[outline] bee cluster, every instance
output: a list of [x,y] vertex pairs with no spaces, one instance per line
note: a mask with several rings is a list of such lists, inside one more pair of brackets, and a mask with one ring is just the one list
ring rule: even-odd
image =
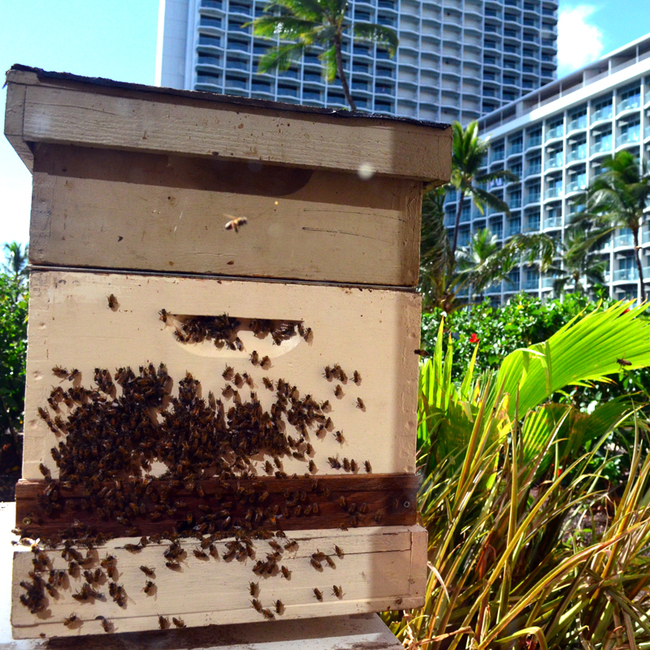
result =
[[[58,589],[70,588],[70,578],[84,581],[72,597],[81,603],[110,598],[123,608],[128,598],[123,586],[117,583],[117,559],[111,555],[100,560],[96,548],[112,537],[142,535],[138,543],[124,545],[126,550],[137,554],[149,544],[169,544],[163,554],[167,570],[178,571],[188,555],[180,539],[195,538],[198,546],[191,551],[197,561],[253,561],[252,572],[258,576],[290,579],[291,571],[282,561],[285,554],[298,549],[298,541],[287,539],[282,527],[291,518],[319,515],[324,502],[339,509],[342,529],[361,524],[369,506],[331,496],[327,482],[317,480],[316,452],[312,442],[331,434],[341,445],[345,439],[328,414],[331,409],[329,401],[319,402],[283,379],[263,377],[262,385],[274,398],[269,408],[264,408],[256,392],[257,384],[251,374],[227,366],[222,374],[225,383],[220,395],[203,396],[200,383],[189,372],[178,383],[177,395],[171,392],[175,382],[163,365],[148,364],[135,372],[127,366],[112,372],[96,367],[93,387],[82,387],[80,371],[55,367],[52,374],[72,385],[55,387],[48,398],[49,410],[40,407],[39,414],[60,440],[51,452],[60,474],[55,480],[44,463],[40,467],[46,484],[37,501],[46,518],[72,519],[73,523],[49,537],[41,535],[42,543],[55,549],[62,545],[61,557],[68,563],[67,570],[55,569],[41,547],[35,546],[31,581],[22,581],[21,602],[34,614],[46,608],[47,594],[55,598]],[[216,345],[242,350],[237,333],[240,321],[225,316],[214,318],[193,317],[175,325],[177,338],[186,342],[212,339]],[[296,334],[309,340],[313,332],[301,324],[254,320],[249,325],[258,337],[271,336],[276,345]],[[370,463],[329,457],[328,466],[348,472],[371,471]],[[285,612],[280,600],[271,607],[262,607],[257,586],[252,606],[268,620]],[[279,499],[269,498],[268,479],[296,480],[296,489],[284,488]],[[147,597],[156,592],[155,569],[142,565],[143,591]],[[317,571],[336,567],[333,557],[319,551],[308,562]],[[348,384],[348,374],[338,364],[323,369],[326,380]],[[306,463],[303,476],[284,472],[283,459],[289,457]],[[30,524],[41,525],[39,514],[32,513],[23,520],[22,534],[27,540]],[[266,370],[271,361],[253,351],[248,359],[253,366]],[[70,628],[82,624],[74,612],[64,623]],[[259,558],[259,540],[268,545],[268,553]],[[383,516],[383,510],[367,515],[378,524]],[[150,533],[158,521],[167,526],[162,532]],[[350,380],[359,386],[362,376],[355,370]],[[343,598],[342,587],[332,586],[334,597]],[[168,618],[159,617],[161,630],[170,627]],[[175,627],[185,627],[182,619],[171,619]],[[104,630],[112,631],[113,625],[102,618]],[[220,555],[217,543],[225,540],[224,552]],[[332,556],[345,557],[337,545]],[[160,318],[169,319],[170,315],[162,309]],[[304,489],[304,479],[309,478],[309,489]],[[313,590],[319,602],[323,593]],[[190,495],[192,504],[182,501]],[[68,498],[73,492],[81,497]]]

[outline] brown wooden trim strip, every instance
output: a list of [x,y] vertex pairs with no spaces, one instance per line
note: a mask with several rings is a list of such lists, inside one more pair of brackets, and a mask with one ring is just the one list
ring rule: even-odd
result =
[[103,484],[91,494],[84,494],[84,488],[63,486],[57,482],[19,480],[16,486],[16,509],[17,525],[27,536],[48,538],[68,537],[75,522],[81,522],[93,532],[113,536],[132,536],[151,535],[174,531],[187,533],[194,530],[205,534],[227,530],[234,527],[269,530],[330,529],[346,526],[412,525],[416,523],[416,498],[420,478],[413,474],[393,475],[365,475],[287,478],[263,477],[252,479],[224,480],[212,479],[201,482],[203,496],[182,486],[174,487],[170,481],[153,481],[154,489],[138,494],[138,482],[131,480]]

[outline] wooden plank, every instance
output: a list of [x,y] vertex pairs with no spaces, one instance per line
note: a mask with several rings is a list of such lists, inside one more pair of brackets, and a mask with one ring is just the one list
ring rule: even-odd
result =
[[[56,467],[49,450],[60,442],[37,412],[39,408],[49,409],[47,400],[54,388],[68,389],[73,384],[92,387],[95,367],[115,372],[121,366],[137,367],[163,363],[174,381],[172,395],[177,395],[179,381],[188,371],[200,382],[204,399],[211,390],[231,408],[233,401],[220,395],[226,383],[221,374],[228,364],[237,373],[249,373],[262,408],[268,411],[277,400],[276,393],[264,388],[263,376],[275,382],[283,378],[303,396],[308,394],[320,404],[328,400],[331,428],[322,438],[311,432],[317,476],[344,473],[328,466],[328,457],[355,459],[360,466],[368,459],[375,474],[414,474],[417,401],[418,358],[414,351],[420,344],[420,299],[417,294],[400,291],[211,279],[53,271],[36,271],[31,274],[23,479],[41,479],[40,462],[46,463],[56,477]],[[276,346],[270,336],[259,338],[249,328],[239,332],[243,350],[216,347],[210,340],[191,344],[178,342],[174,334],[178,321],[161,322],[159,312],[162,308],[175,315],[218,316],[224,314],[240,319],[261,318],[287,322],[302,322],[313,331],[309,342],[296,335]],[[304,475],[309,461],[288,456],[283,459],[285,473]],[[324,378],[324,367],[340,363],[348,375],[347,382]],[[81,372],[74,383],[57,378],[51,371],[56,365]],[[251,363],[249,355],[254,351],[270,359],[267,371]],[[259,475],[267,457],[253,460]],[[242,400],[249,401],[251,393],[246,385],[241,390]],[[117,304],[115,310],[109,308],[108,297],[114,294]],[[351,380],[354,369],[361,373],[358,385]],[[286,424],[286,432],[298,438],[293,425]],[[340,398],[335,395],[336,385],[342,385]],[[344,439],[337,441],[334,432],[341,431]],[[357,399],[361,397],[364,407],[360,409]]]
[[[421,200],[421,183],[387,177],[364,180],[349,174],[223,161],[40,144],[35,148],[34,191],[30,239],[31,264],[146,270],[181,273],[200,273],[384,285],[416,286],[418,280]],[[237,233],[223,228],[234,217],[247,217],[249,223]]]
[[[91,84],[34,79],[34,85],[27,86],[22,137],[25,142],[46,142],[135,151],[159,152],[261,162],[317,169],[332,169],[356,173],[365,168],[379,174],[429,182],[446,182],[450,176],[451,130],[437,125],[416,124],[385,119],[315,114],[279,107],[240,106],[197,98],[193,100],[161,92],[147,94],[122,88],[98,88]],[[9,84],[14,83],[10,73]]]
[[33,169],[33,154],[31,148],[28,143],[24,141],[23,136],[24,105],[26,92],[26,86],[19,84],[8,84],[5,117],[4,131],[5,135],[30,171]]
[[[117,633],[159,628],[158,616],[181,618],[187,627],[263,621],[263,616],[252,607],[249,582],[258,582],[259,588],[258,599],[264,608],[272,609],[278,599],[283,602],[282,614],[274,613],[274,620],[300,619],[422,606],[426,555],[414,555],[413,550],[422,549],[427,536],[426,530],[418,526],[406,527],[350,529],[341,540],[342,532],[296,531],[289,536],[298,543],[298,548],[290,552],[283,550],[279,560],[291,573],[287,580],[280,573],[263,578],[251,572],[256,560],[248,559],[244,562],[194,558],[195,541],[182,541],[184,556],[179,570],[167,569],[163,555],[166,545],[149,545],[138,553],[130,553],[124,550],[125,539],[115,540],[90,553],[92,569],[101,568],[98,562],[108,554],[116,558],[117,580],[127,594],[125,606],[121,607],[109,596],[105,577],[95,587],[104,596],[82,603],[71,598],[85,582],[83,576],[67,577],[55,595],[46,594],[45,609],[33,615],[18,599],[26,591],[19,585],[33,568],[33,555],[28,549],[15,551],[14,558],[12,626],[14,638],[33,638],[44,632],[48,636],[70,636],[103,633],[98,615],[110,620],[110,630]],[[67,564],[58,550],[44,551],[53,570],[67,570]],[[312,553],[328,552],[333,563],[318,570],[311,565]],[[154,568],[154,588],[148,596],[143,590],[147,579],[139,566]],[[255,541],[255,557],[264,557],[273,550],[267,541]],[[75,612],[80,622],[71,628],[63,626],[63,619]],[[343,558],[334,555],[333,544],[341,545]],[[227,551],[225,540],[217,543],[221,556]],[[323,601],[319,603],[314,594],[315,587],[323,593]],[[333,594],[333,586],[342,587],[341,598]]]
[[[28,538],[57,539],[78,520],[93,531],[112,536],[128,536],[131,528],[137,528],[137,535],[152,535],[170,531],[188,531],[205,523],[205,533],[234,529],[299,530],[365,526],[412,525],[416,523],[416,504],[419,477],[412,474],[402,475],[372,475],[332,476],[319,479],[260,477],[254,479],[204,480],[200,482],[202,495],[182,487],[175,489],[169,480],[151,481],[149,494],[137,493],[131,481],[104,482],[99,490],[60,482],[28,481],[20,480],[16,486],[16,525]],[[122,509],[116,507],[116,496],[123,497],[126,507]],[[140,512],[136,514],[127,506],[136,502]],[[163,493],[168,495],[165,508],[160,504]],[[107,513],[104,517],[98,515],[98,508]],[[57,498],[49,497],[54,492]]]

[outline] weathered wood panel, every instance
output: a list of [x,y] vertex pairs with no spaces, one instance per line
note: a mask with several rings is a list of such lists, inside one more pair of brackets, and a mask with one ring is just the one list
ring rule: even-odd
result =
[[[234,403],[221,394],[226,383],[221,374],[228,364],[237,373],[250,373],[255,388],[242,387],[241,399],[248,400],[252,389],[265,409],[270,409],[276,394],[264,387],[264,376],[275,383],[282,378],[304,395],[310,394],[319,404],[327,400],[331,427],[322,437],[311,434],[317,476],[343,473],[330,467],[328,457],[355,459],[360,466],[368,459],[375,474],[414,473],[418,358],[414,350],[419,347],[420,297],[411,292],[264,282],[36,270],[31,275],[23,479],[42,479],[38,464],[45,463],[56,477],[56,467],[49,450],[60,441],[38,414],[38,408],[49,409],[47,400],[54,388],[80,385],[92,388],[95,367],[115,373],[118,367],[165,364],[177,392],[178,382],[189,371],[201,384],[204,398],[210,390],[230,407]],[[171,317],[165,324],[159,318],[161,308],[178,315],[216,316],[226,314],[241,319],[261,318],[300,322],[313,330],[309,342],[297,335],[275,346],[270,336],[259,338],[249,330],[240,331],[243,350],[218,349],[210,340],[191,344],[178,342]],[[285,473],[303,475],[307,470],[308,458],[298,459],[289,456],[283,460]],[[348,374],[347,382],[324,378],[324,367],[340,364]],[[80,371],[74,382],[58,379],[51,371],[56,365]],[[269,358],[268,370],[252,365],[249,355],[254,351]],[[108,306],[110,295],[116,297],[115,311]],[[360,384],[351,380],[355,369],[360,373]],[[254,461],[261,472],[265,457]],[[338,442],[334,432],[341,431],[344,437]],[[341,385],[339,398],[334,392]]]
[[27,142],[53,142],[103,148],[172,153],[264,162],[315,169],[332,169],[355,172],[365,165],[379,174],[425,181],[447,181],[450,173],[451,132],[437,125],[416,124],[386,119],[314,114],[293,110],[285,105],[269,108],[255,106],[234,106],[215,97],[191,99],[152,89],[145,93],[135,87],[131,90],[93,85],[90,80],[78,82],[47,78],[40,81],[35,73],[9,71],[8,83],[27,83],[22,139]]
[[[128,595],[124,607],[120,607],[108,594],[108,581],[104,576],[94,588],[102,595],[91,602],[78,602],[71,597],[83,586],[84,576],[68,577],[55,595],[46,594],[47,601],[44,610],[34,615],[18,601],[25,591],[20,585],[32,569],[33,554],[27,549],[14,552],[12,625],[15,638],[33,638],[44,632],[48,636],[70,636],[103,632],[98,616],[107,618],[111,632],[124,632],[159,628],[158,616],[166,617],[173,628],[172,617],[180,618],[187,627],[261,621],[265,618],[252,607],[249,582],[258,582],[259,588],[258,598],[263,608],[271,610],[275,620],[319,617],[373,611],[418,607],[423,603],[426,574],[426,530],[418,526],[408,527],[350,529],[347,533],[328,531],[295,531],[282,541],[297,540],[298,549],[290,551],[283,550],[278,561],[291,572],[287,580],[279,573],[261,578],[251,571],[256,559],[225,561],[222,555],[227,552],[226,541],[217,542],[220,558],[199,559],[194,556],[196,541],[183,540],[184,556],[177,571],[165,567],[163,552],[167,546],[151,544],[136,554],[124,550],[125,539],[112,541],[90,553],[95,559],[90,569],[100,568],[100,560],[109,554],[116,558],[116,579]],[[60,551],[45,551],[54,570],[67,570],[67,562],[60,557]],[[326,562],[320,571],[311,565],[312,554],[320,552],[329,554],[333,566]],[[153,569],[155,586],[147,596],[143,591],[147,578],[139,568],[143,565]],[[263,559],[272,549],[267,541],[255,541],[255,555]],[[74,612],[80,620],[71,627],[66,627],[62,621]],[[334,544],[340,546],[344,554],[340,559],[334,552]],[[315,587],[322,592],[323,601],[319,603],[314,594]],[[284,603],[279,615],[274,608],[277,599]],[[333,592],[333,586],[341,587],[342,595],[338,598]]]
[[[365,181],[352,174],[223,161],[39,144],[35,149],[34,187],[30,239],[30,263],[116,269],[136,269],[180,273],[200,273],[384,285],[416,286],[418,279],[421,200],[421,184],[407,180],[375,177]],[[223,226],[234,217],[247,217],[248,223],[238,233]]]
[[[43,495],[49,484],[42,481],[19,481],[16,486],[16,525],[30,538],[58,538],[63,530],[80,520],[92,530],[114,536],[126,536],[130,527],[136,527],[138,535],[153,535],[176,529],[189,521],[193,525],[202,520],[206,513],[217,514],[227,505],[228,529],[237,528],[246,529],[247,524],[266,530],[300,530],[366,526],[412,525],[416,523],[416,501],[420,478],[416,475],[371,475],[322,477],[318,479],[261,477],[255,479],[205,480],[201,482],[203,496],[182,487],[175,490],[169,480],[155,482],[156,497],[134,494],[128,480],[122,480],[118,489],[115,482],[104,482],[107,497],[98,501],[100,505],[116,501],[110,490],[127,496],[127,500],[136,502],[140,511],[137,515],[130,514],[128,523],[120,523],[114,516],[101,518],[97,513],[96,506],[81,487],[58,484],[57,502],[62,509],[48,514]],[[179,503],[172,516],[157,508],[162,490],[172,495],[167,503]],[[152,520],[151,514],[159,512],[160,516]]]

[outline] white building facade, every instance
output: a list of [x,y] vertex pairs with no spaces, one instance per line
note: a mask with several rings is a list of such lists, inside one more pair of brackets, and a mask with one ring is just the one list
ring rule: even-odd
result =
[[[479,123],[482,137],[490,139],[488,166],[489,171],[506,168],[517,174],[521,181],[489,188],[508,203],[511,211],[509,216],[489,210],[482,216],[475,207],[466,204],[461,219],[459,246],[468,245],[472,233],[487,226],[502,241],[517,233],[545,232],[561,240],[574,212],[580,209],[575,200],[600,172],[604,158],[624,149],[641,158],[650,159],[650,34],[590,65],[486,116]],[[638,282],[631,232],[618,229],[597,251],[609,267],[605,277],[613,298],[637,298]],[[552,292],[553,275],[541,275],[535,266],[522,266],[511,274],[509,279],[488,289],[487,296],[498,303],[521,290],[544,296]],[[641,258],[646,286],[650,285],[650,224],[644,223],[641,234]],[[452,196],[445,206],[447,226],[453,226],[456,204]]]
[[[494,110],[555,79],[557,44],[557,0],[350,0],[350,16],[353,20],[379,23],[396,29],[400,43],[396,57],[390,59],[386,48],[348,39],[344,42],[344,63],[358,109],[443,122],[458,120],[464,124]],[[269,41],[252,37],[250,28],[243,25],[262,14],[266,0],[160,0],[157,70],[157,84],[169,87],[208,91],[318,106],[345,107],[341,83],[328,84],[322,77],[321,67],[316,54],[308,54],[284,73],[257,75],[257,61],[270,45]]]

